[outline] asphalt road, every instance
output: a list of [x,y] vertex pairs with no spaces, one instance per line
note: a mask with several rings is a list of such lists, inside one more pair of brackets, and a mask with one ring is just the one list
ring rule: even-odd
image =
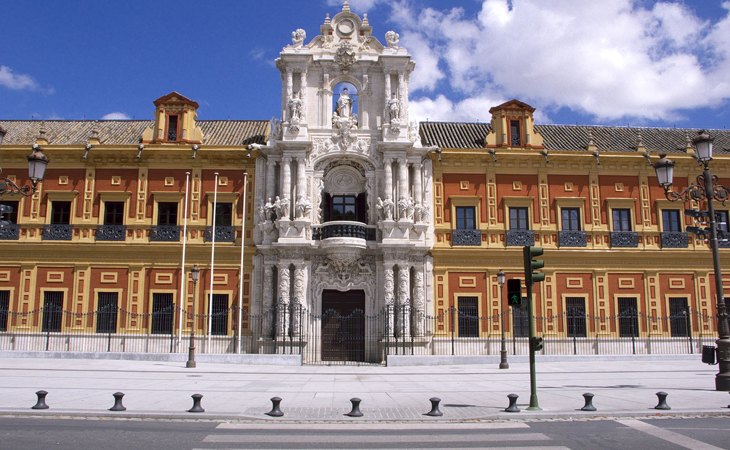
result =
[[426,448],[479,448],[592,449],[730,449],[730,417],[674,418],[668,419],[628,418],[607,420],[513,421],[461,423],[247,423],[196,420],[108,419],[84,419],[0,417],[0,448],[21,450],[138,449],[180,450],[185,449],[281,448],[322,449],[345,448],[349,449]]

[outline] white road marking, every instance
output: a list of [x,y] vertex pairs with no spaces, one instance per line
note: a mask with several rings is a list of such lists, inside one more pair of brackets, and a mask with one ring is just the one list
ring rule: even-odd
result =
[[721,448],[705,443],[672,431],[658,427],[636,419],[617,420],[617,422],[628,427],[680,446],[693,450],[722,450]]
[[338,424],[332,423],[313,423],[309,424],[299,423],[268,423],[222,423],[217,426],[216,429],[241,430],[269,430],[273,429],[290,430],[336,430],[340,431],[349,430],[359,431],[368,430],[412,430],[416,429],[433,430],[454,430],[458,429],[481,430],[504,429],[520,429],[529,428],[528,424],[520,422],[496,422],[474,423],[400,423],[396,424],[390,423],[361,423],[357,424],[343,423]]
[[[513,434],[505,433],[461,435],[457,434],[442,434],[398,435],[388,435],[349,433],[346,438],[352,442],[363,442],[383,444],[396,442],[423,443],[496,442],[508,443],[519,441],[545,441],[550,439],[547,435],[540,433],[529,433]],[[215,443],[244,443],[251,445],[259,442],[283,444],[326,443],[342,443],[343,435],[304,435],[300,434],[292,435],[276,435],[252,432],[245,434],[227,434],[209,435],[204,438],[202,442]]]

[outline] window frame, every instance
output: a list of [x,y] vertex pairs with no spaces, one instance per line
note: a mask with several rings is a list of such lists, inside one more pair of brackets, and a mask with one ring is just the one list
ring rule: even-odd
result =
[[[680,232],[683,230],[682,221],[682,210],[675,208],[662,208],[660,216],[661,216],[661,228],[662,232]],[[669,217],[673,215],[675,217]]]
[[[509,230],[518,231],[530,231],[531,220],[530,217],[530,208],[527,206],[508,206],[508,218]],[[518,212],[524,212],[525,214],[524,221],[525,219],[526,228],[513,227],[513,211]],[[522,218],[516,216],[515,220],[517,225],[521,222]]]
[[[479,337],[481,332],[480,321],[480,296],[472,294],[459,294],[455,296],[457,318],[457,336],[460,338],[474,338]],[[473,303],[473,305],[462,307],[461,301]],[[462,312],[466,309],[475,314],[473,315],[467,315]]]
[[[565,332],[567,337],[587,337],[587,318],[586,297],[570,296],[564,298],[566,325]],[[576,310],[583,311],[579,314],[576,314]]]
[[[459,205],[454,205],[455,217],[455,230],[477,230],[477,212],[475,206]],[[462,213],[461,215],[460,212],[471,212],[471,218],[468,217],[462,217]],[[470,224],[465,223],[470,219],[472,220]]]
[[[637,296],[627,297],[617,297],[616,302],[617,331],[619,337],[640,337],[639,309],[639,300]],[[633,308],[622,308],[622,302],[625,306],[629,301],[633,302]],[[629,311],[633,310],[633,315],[629,314],[624,315],[624,311]],[[633,327],[633,336],[631,331]]]
[[[150,298],[150,315],[149,326],[150,334],[161,335],[172,334],[174,329],[175,299],[175,293],[172,291],[152,291]],[[169,302],[169,315],[167,317],[163,316],[164,312],[163,310],[168,307],[168,305],[159,305],[156,303],[164,303]],[[167,320],[169,320],[169,329],[165,329],[165,325],[167,325]]]

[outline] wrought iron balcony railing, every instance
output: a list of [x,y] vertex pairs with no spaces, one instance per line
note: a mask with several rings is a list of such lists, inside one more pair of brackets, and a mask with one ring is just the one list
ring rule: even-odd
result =
[[452,246],[481,246],[481,237],[482,235],[480,230],[472,229],[453,229],[452,232]]
[[97,227],[96,232],[95,239],[98,241],[124,241],[126,238],[126,225],[101,225]]
[[558,234],[558,241],[559,247],[587,247],[587,236],[585,232],[577,230],[571,231],[560,231]]
[[688,248],[689,242],[688,233],[684,232],[661,232],[661,248]]
[[10,223],[6,221],[0,221],[0,240],[19,240],[19,228],[17,224]]
[[611,247],[621,248],[621,247],[625,248],[638,247],[638,233],[631,231],[615,231],[610,233],[610,241]]
[[336,221],[318,225],[312,226],[312,240],[322,240],[330,238],[357,238],[372,241],[376,241],[376,228],[372,227],[359,222],[345,221]]
[[[215,242],[234,242],[236,234],[234,227],[230,226],[216,226],[215,233]],[[206,227],[204,238],[204,242],[211,242],[213,235],[213,227]]]
[[65,240],[72,240],[73,229],[71,224],[51,224],[49,225],[44,225],[42,235],[42,240],[54,240],[58,241]]
[[506,246],[531,246],[535,244],[534,232],[531,230],[508,230],[506,234]]
[[153,226],[150,230],[150,241],[167,242],[176,242],[180,240],[180,226]]

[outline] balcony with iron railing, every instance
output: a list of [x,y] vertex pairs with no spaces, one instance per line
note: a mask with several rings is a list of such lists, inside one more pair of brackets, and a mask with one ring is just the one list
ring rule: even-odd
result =
[[453,246],[480,246],[482,241],[482,234],[480,230],[474,229],[453,229],[451,241]]
[[316,241],[323,241],[331,239],[339,239],[345,242],[350,239],[366,241],[376,241],[376,227],[367,225],[363,223],[352,221],[332,221],[319,225],[312,225],[312,239]]
[[19,240],[19,228],[17,224],[12,223],[5,221],[0,221],[0,240]]
[[126,225],[99,225],[96,230],[95,239],[98,241],[124,241],[126,238]]
[[[215,242],[234,242],[236,235],[235,228],[232,226],[215,226]],[[213,237],[213,227],[206,227],[204,235],[204,242],[211,242]]]
[[168,226],[154,226],[150,228],[150,233],[149,240],[159,242],[179,242],[181,233],[180,227],[175,225],[171,226],[167,225]]
[[48,224],[43,226],[42,237],[43,240],[56,241],[68,241],[72,240],[73,232],[73,228],[71,224]]

